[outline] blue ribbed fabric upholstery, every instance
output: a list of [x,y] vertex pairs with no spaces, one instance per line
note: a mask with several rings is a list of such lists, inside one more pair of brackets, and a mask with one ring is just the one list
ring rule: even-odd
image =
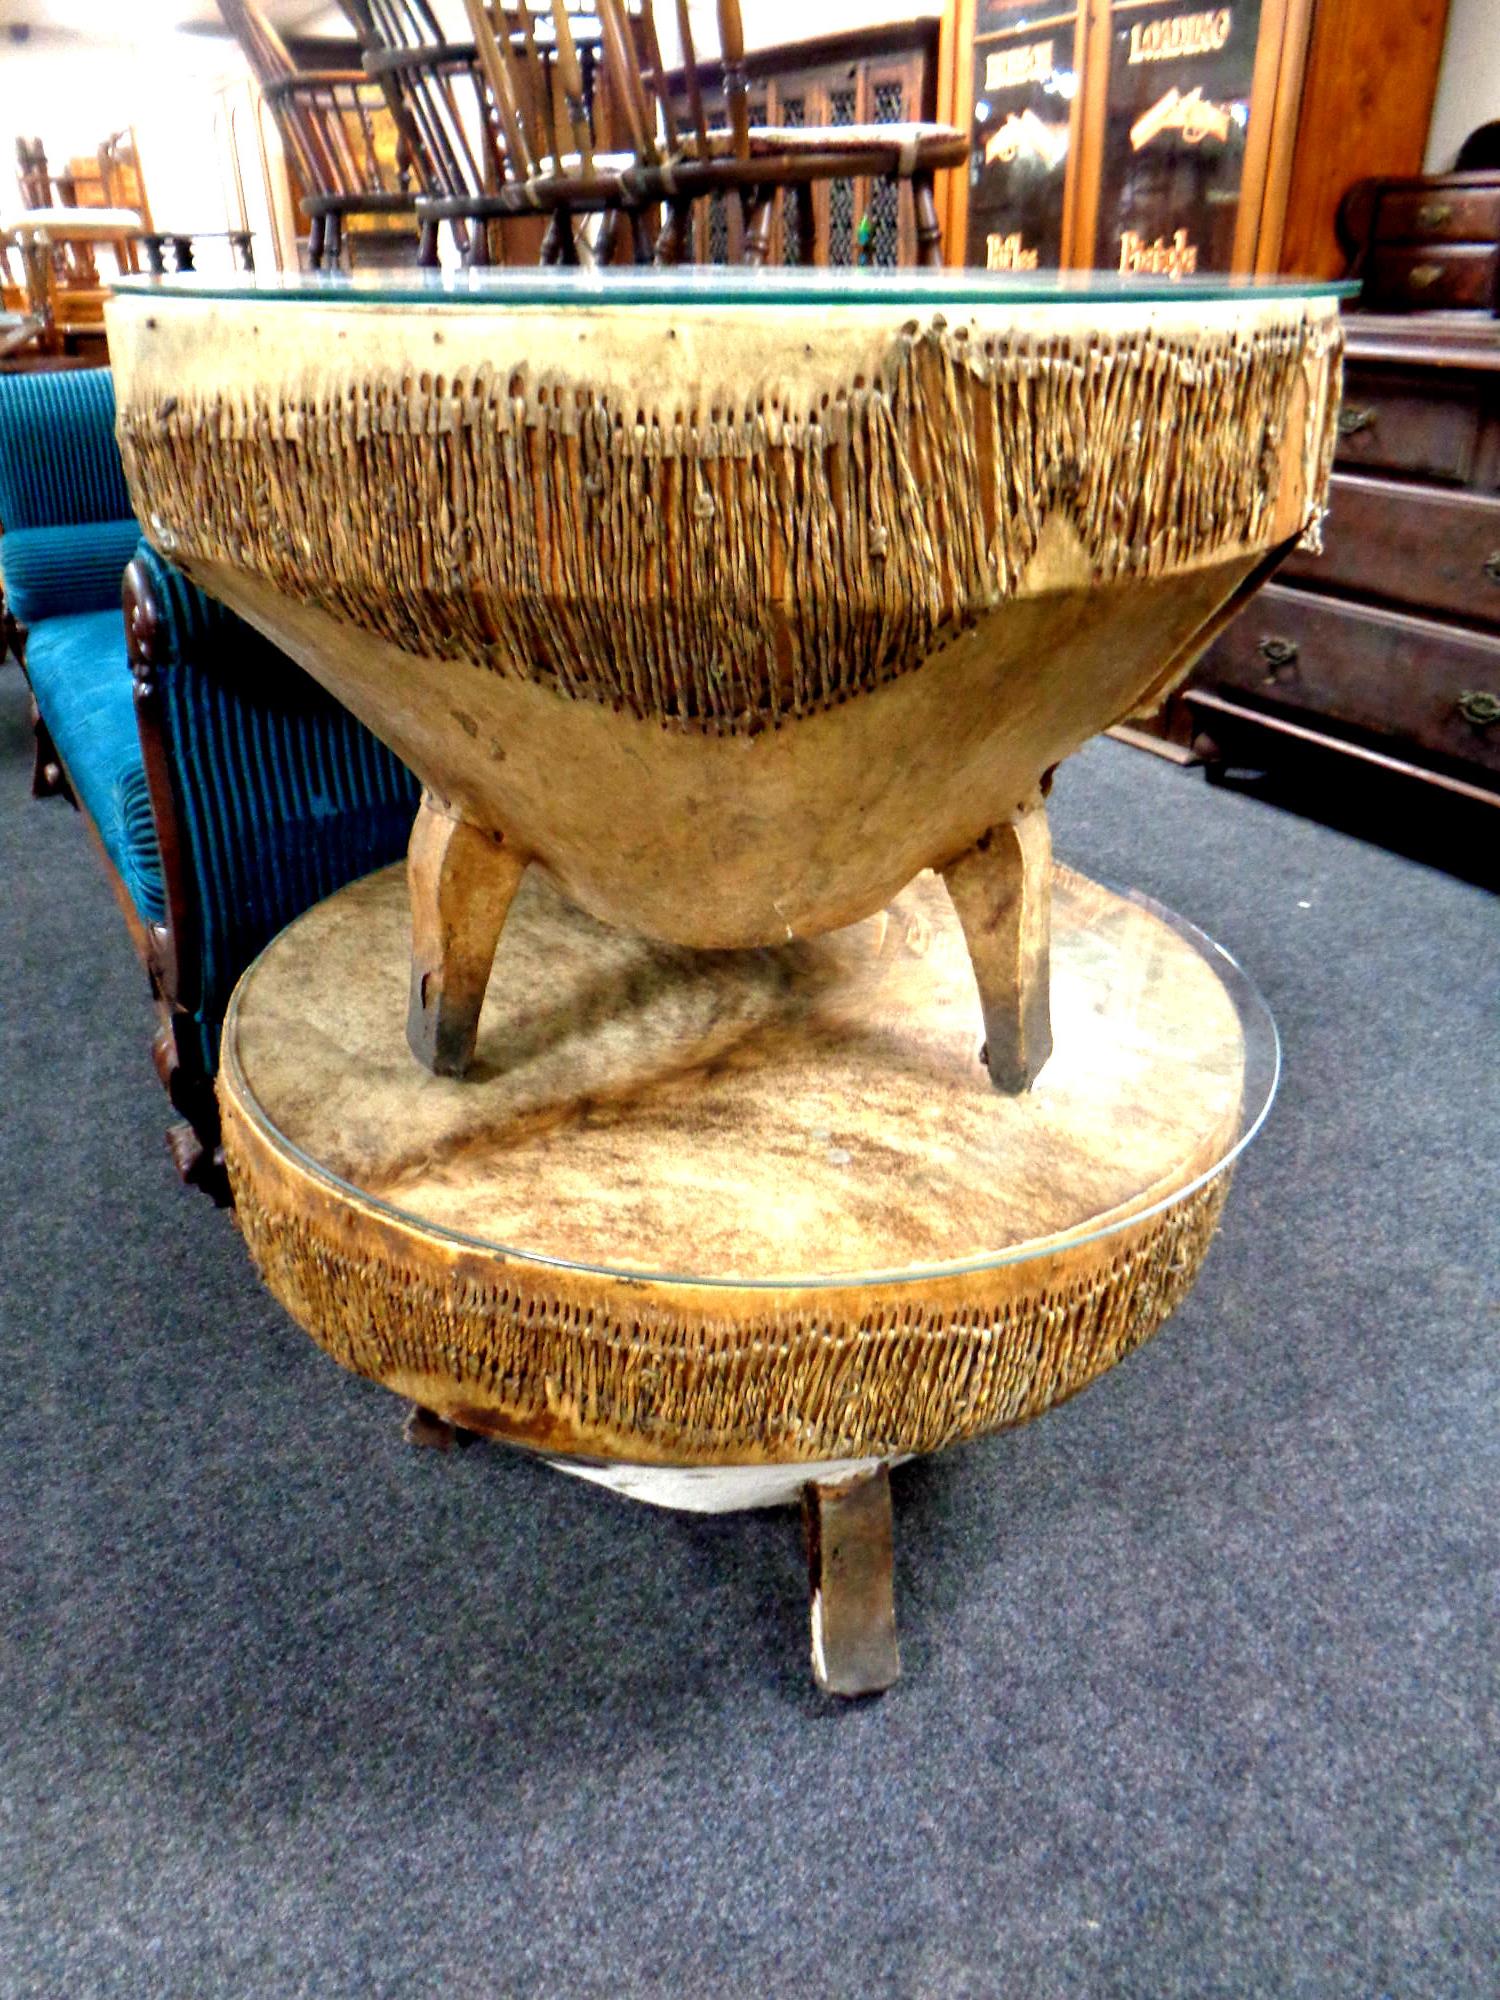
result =
[[0,529],[10,530],[130,518],[132,510],[114,434],[115,403],[112,379],[107,369],[0,375]]
[[122,571],[133,556],[140,529],[133,518],[14,530],[0,536],[0,573],[8,606],[18,620],[28,625],[53,616],[116,608],[120,604]]
[[202,594],[143,542],[138,555],[164,614],[158,649],[167,662],[153,675],[161,694],[168,758],[176,779],[184,861],[199,928],[197,965],[181,964],[178,1002],[191,1010],[213,1044],[235,981],[255,954],[294,917],[350,880],[401,857],[420,793],[411,773],[360,724],[276,649]]
[[162,873],[141,755],[122,615],[118,609],[48,619],[31,628],[26,649],[26,671],[39,707],[77,795],[144,922],[159,922],[164,916]]

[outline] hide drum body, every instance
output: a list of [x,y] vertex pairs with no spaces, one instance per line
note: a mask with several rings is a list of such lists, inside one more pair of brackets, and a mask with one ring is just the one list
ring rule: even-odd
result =
[[[722,953],[659,945],[595,922],[533,870],[517,894],[467,1080],[432,1077],[411,1061],[400,1030],[407,907],[399,868],[356,883],[296,921],[242,979],[225,1028],[220,1085],[225,1147],[243,1236],[271,1292],[335,1358],[456,1424],[617,1476],[629,1491],[695,1506],[789,1497],[828,1463],[894,1459],[1027,1420],[1085,1386],[1151,1334],[1191,1287],[1216,1225],[1238,1144],[1265,1103],[1264,1065],[1247,1056],[1246,1018],[1226,960],[1174,919],[1059,869],[1054,877],[1053,1055],[1030,1092],[1014,1097],[991,1090],[980,1067],[965,939],[939,879],[925,873],[875,918],[811,941]],[[727,1486],[679,1475],[736,1469]]]
[[1339,340],[1336,300],[1291,296],[1114,305],[1061,295],[1047,306],[997,303],[947,310],[842,300],[835,306],[600,302],[558,306],[117,295],[108,308],[122,447],[135,505],[156,546],[304,665],[410,764],[440,812],[501,838],[592,916],[660,941],[703,947],[766,945],[856,922],[882,907],[924,866],[943,866],[1032,803],[1054,765],[1097,731],[1159,700],[1185,670],[1228,603],[1319,518],[1330,462]]

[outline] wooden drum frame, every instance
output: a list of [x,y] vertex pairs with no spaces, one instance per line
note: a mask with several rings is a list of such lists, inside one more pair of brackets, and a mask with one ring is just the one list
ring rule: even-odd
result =
[[815,936],[869,917],[926,867],[942,871],[968,939],[992,1082],[1008,1093],[1029,1088],[1049,1053],[1046,793],[1057,763],[1106,726],[1159,705],[1224,621],[1322,514],[1333,450],[1341,337],[1333,286],[1143,285],[1050,277],[1019,285],[978,273],[509,273],[420,288],[274,280],[260,286],[126,289],[108,308],[123,457],[136,508],[158,547],[318,677],[409,764],[425,787],[411,849],[410,1048],[428,1070],[462,1076],[517,885],[537,867],[594,917],[661,941],[717,950]]
[[270,1291],[335,1358],[416,1405],[415,1435],[432,1442],[477,1432],[543,1453],[559,1465],[659,1504],[715,1509],[805,1499],[813,1577],[813,1658],[821,1686],[868,1693],[896,1677],[888,1463],[1027,1420],[1083,1388],[1154,1332],[1190,1289],[1215,1229],[1238,1153],[1263,1116],[1276,1078],[1276,1039],[1263,1005],[1233,963],[1180,920],[1058,868],[1053,883],[1055,1053],[1027,1095],[995,1093],[981,1069],[965,936],[937,877],[924,874],[875,918],[814,940],[710,954],[651,943],[596,923],[534,873],[518,893],[467,1080],[440,1079],[411,1064],[393,1001],[405,982],[406,901],[399,869],[359,882],[294,923],[244,976],[226,1022],[220,1083],[226,1154],[245,1240]]

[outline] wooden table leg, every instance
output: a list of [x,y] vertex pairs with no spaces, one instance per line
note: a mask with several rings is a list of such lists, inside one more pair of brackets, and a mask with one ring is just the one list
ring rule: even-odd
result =
[[1038,798],[1009,822],[996,826],[941,871],[963,928],[979,990],[986,1038],[984,1059],[994,1085],[1011,1095],[1027,1091],[1052,1052],[1049,983],[1051,844],[1044,803]]
[[476,1441],[479,1434],[454,1424],[423,1405],[411,1403],[403,1427],[403,1439],[411,1445],[445,1452],[456,1447],[463,1448]]
[[833,1484],[809,1482],[803,1491],[809,1565],[813,1672],[820,1688],[827,1694],[854,1696],[883,1692],[900,1677],[900,1662],[895,1622],[893,1584],[892,1506],[888,1470],[882,1463],[874,1472]]
[[472,1060],[480,1014],[499,935],[527,862],[499,837],[453,816],[428,796],[423,796],[408,848],[408,880],[412,917],[411,979],[407,1029],[409,1045],[421,1064],[438,1075],[462,1076]]

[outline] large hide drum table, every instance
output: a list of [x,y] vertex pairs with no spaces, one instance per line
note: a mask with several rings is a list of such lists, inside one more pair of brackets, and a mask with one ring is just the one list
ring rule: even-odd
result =
[[502,1435],[664,1498],[811,1496],[815,1653],[828,1686],[873,1688],[894,1672],[886,1463],[1033,1414],[1087,1381],[1153,1328],[1193,1279],[1247,1112],[1243,1017],[1220,965],[1176,926],[1054,872],[1044,803],[1057,763],[1097,731],[1160,702],[1243,598],[1322,517],[1338,404],[1338,288],[928,273],[513,271],[448,276],[128,281],[108,308],[123,455],[138,513],[161,550],[303,664],[410,764],[425,786],[405,879],[351,891],[293,929],[249,980],[224,1053],[225,1144],[248,1241],[272,1287],[317,1338],[455,1427]]
[[430,1070],[461,1075],[471,1060],[480,1006],[517,883],[535,863],[591,916],[661,942],[729,949],[813,936],[869,917],[925,867],[941,869],[969,941],[993,1082],[1025,1090],[1048,1056],[1046,788],[1057,762],[1102,728],[1162,701],[1233,606],[1319,520],[1336,433],[1339,289],[1048,277],[1028,284],[980,273],[625,272],[490,272],[425,283],[160,279],[114,297],[108,313],[124,460],[137,512],[157,546],[322,680],[415,770],[426,790],[411,848],[410,1044]]
[[1082,1388],[1150,1335],[1193,1285],[1241,1148],[1264,1114],[1276,1076],[1276,1039],[1265,1010],[1233,963],[1179,920],[1059,869],[1054,876],[1053,1055],[1028,1094],[999,1094],[984,1079],[965,939],[938,877],[923,875],[875,917],[817,938],[750,950],[695,952],[600,925],[533,870],[517,893],[467,1079],[436,1078],[412,1062],[401,1029],[409,918],[399,869],[366,879],[312,910],[275,941],[242,980],[225,1027],[220,1094],[239,1223],[264,1280],[290,1313],[337,1359],[416,1404],[419,1436],[477,1432],[509,1440],[646,1501],[708,1510],[804,1498],[812,1566],[813,1659],[821,1685],[845,1694],[885,1687],[897,1672],[887,1463],[1028,1419]]

